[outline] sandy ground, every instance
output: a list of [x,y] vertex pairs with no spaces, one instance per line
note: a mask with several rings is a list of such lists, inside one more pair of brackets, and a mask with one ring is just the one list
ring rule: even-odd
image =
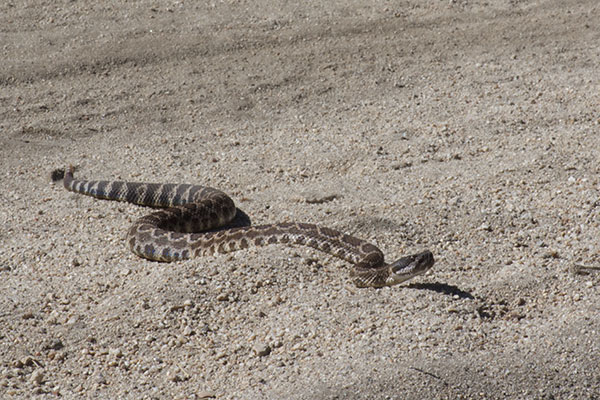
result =
[[[0,3],[0,164],[1,168],[0,253],[0,398],[269,399],[456,399],[465,398],[590,399],[600,397],[600,256],[600,7],[597,1],[441,0],[289,2],[248,1],[28,1]],[[391,259],[429,247],[438,260],[433,270],[403,286],[381,289],[356,289],[348,279],[349,264],[306,248],[271,247],[169,264],[149,262],[131,254],[123,240],[129,224],[148,209],[71,194],[49,180],[52,169],[76,164],[79,177],[208,184],[228,192],[255,223],[282,221],[316,222],[371,240]]]

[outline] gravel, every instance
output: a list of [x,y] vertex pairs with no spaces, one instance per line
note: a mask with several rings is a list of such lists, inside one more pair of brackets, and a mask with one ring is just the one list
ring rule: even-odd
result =
[[[0,397],[181,399],[488,398],[599,398],[600,210],[599,179],[600,95],[598,7],[595,1],[475,1],[331,2],[281,5],[269,1],[204,3],[143,1],[115,5],[87,1],[0,5],[3,36],[0,64],[0,173],[2,207],[0,214]],[[129,224],[149,210],[127,204],[102,201],[66,192],[52,171],[73,164],[79,177],[207,184],[227,191],[255,224],[279,221],[316,222],[373,241],[391,260],[429,247],[437,258],[433,270],[399,287],[359,290],[350,283],[347,263],[305,248],[270,247],[175,263],[154,263],[130,254],[123,240]]]

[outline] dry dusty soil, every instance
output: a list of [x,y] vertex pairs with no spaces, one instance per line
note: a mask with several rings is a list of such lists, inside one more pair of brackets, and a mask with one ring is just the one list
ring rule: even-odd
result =
[[[268,1],[178,1],[5,0],[0,7],[0,398],[247,399],[600,399],[600,3],[596,0],[437,0],[285,2]],[[357,289],[349,278],[349,263],[307,248],[272,246],[172,263],[151,262],[131,254],[124,239],[130,223],[150,211],[139,206],[96,199],[68,192],[50,177],[53,170],[73,164],[81,178],[206,184],[227,191],[255,224],[282,221],[316,222],[368,240],[381,247],[389,260],[424,249],[433,251],[437,262],[431,271],[401,286]]]

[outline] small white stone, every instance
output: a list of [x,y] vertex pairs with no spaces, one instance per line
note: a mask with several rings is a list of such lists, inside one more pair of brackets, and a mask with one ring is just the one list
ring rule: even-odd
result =
[[208,391],[201,391],[197,393],[196,394],[196,398],[201,399],[205,399],[216,398],[216,393]]
[[121,349],[119,348],[110,348],[109,351],[109,355],[115,358],[119,358],[122,357],[123,354]]
[[255,346],[254,350],[257,356],[262,357],[269,355],[271,352],[271,347],[267,344],[257,344],[259,345]]
[[32,374],[30,378],[31,382],[37,384],[37,385],[41,385],[43,383],[44,379],[44,374],[42,370],[40,369],[36,369]]

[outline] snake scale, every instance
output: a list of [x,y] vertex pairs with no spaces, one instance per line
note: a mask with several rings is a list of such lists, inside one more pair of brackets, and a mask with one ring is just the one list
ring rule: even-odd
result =
[[142,217],[133,223],[127,234],[127,243],[134,254],[147,259],[159,261],[172,261],[218,253],[227,253],[253,246],[261,246],[278,243],[309,246],[354,264],[350,274],[357,287],[380,287],[398,284],[429,270],[434,264],[434,256],[429,250],[402,258],[390,264],[385,263],[383,253],[375,246],[365,241],[330,228],[306,223],[280,223],[264,225],[227,227],[236,215],[236,207],[232,199],[221,191],[208,187],[186,184],[166,184],[100,180],[82,180],[73,178],[73,167],[69,167],[64,174],[64,186],[67,190],[101,199],[122,201],[161,209]]

